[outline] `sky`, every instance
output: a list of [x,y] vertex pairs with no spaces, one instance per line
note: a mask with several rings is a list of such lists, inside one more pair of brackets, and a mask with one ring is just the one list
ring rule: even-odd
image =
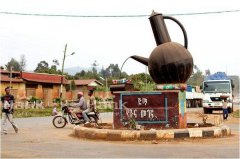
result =
[[[150,15],[153,10],[164,15],[170,15],[179,20],[186,29],[188,37],[188,48],[193,58],[194,63],[203,72],[208,69],[213,73],[220,71],[227,72],[228,75],[240,75],[240,65],[239,58],[240,49],[239,32],[240,25],[239,20],[240,16],[240,12],[229,12],[214,14],[180,15],[178,14],[212,12],[234,10],[240,10],[240,2],[236,0],[128,0],[43,0],[39,1],[27,0],[0,0],[0,66],[5,65],[12,58],[19,60],[21,55],[25,55],[27,63],[26,70],[32,72],[40,61],[45,60],[51,65],[53,59],[59,60],[60,64],[59,69],[61,69],[65,44],[68,45],[66,53],[68,55],[75,51],[75,55],[67,56],[65,60],[65,68],[77,66],[84,67],[90,67],[96,59],[99,68],[105,68],[112,64],[118,64],[120,68],[127,57],[137,55],[145,57],[149,57],[156,45],[149,20],[149,16],[135,17],[72,17],[50,16],[28,16],[9,14],[4,14],[1,12],[27,13],[34,14],[93,16],[138,15]],[[184,39],[181,31],[177,24],[169,20],[165,20],[170,35],[173,42],[184,43]],[[146,67],[130,58],[124,65],[123,70],[129,74],[144,72],[146,71]]]

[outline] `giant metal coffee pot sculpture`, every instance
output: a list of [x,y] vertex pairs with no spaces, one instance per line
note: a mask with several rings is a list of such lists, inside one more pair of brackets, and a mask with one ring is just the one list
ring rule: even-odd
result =
[[[187,35],[185,30],[181,23],[173,17],[165,16],[159,13],[153,12],[149,19],[150,21],[153,32],[157,46],[152,52],[149,58],[142,57],[134,55],[130,57],[148,66],[149,72],[154,81],[158,84],[171,83],[185,83],[191,75],[193,68],[193,59],[190,53],[187,49]],[[171,42],[170,36],[169,35],[165,24],[164,19],[168,19],[172,20],[178,24],[181,28],[183,32],[185,44],[185,47],[175,42]]]

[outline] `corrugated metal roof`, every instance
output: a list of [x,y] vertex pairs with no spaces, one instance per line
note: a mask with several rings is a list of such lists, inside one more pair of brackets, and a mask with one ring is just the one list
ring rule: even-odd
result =
[[[74,80],[76,86],[81,85],[86,86],[94,82],[98,84],[99,85],[103,85],[101,82],[95,79],[87,79],[85,80]],[[71,80],[69,80],[68,82],[70,85],[71,81]]]
[[1,73],[0,77],[0,81],[3,82],[10,82],[10,80],[13,82],[21,82],[19,83],[24,82],[22,79],[16,78],[10,78],[10,77],[6,75],[2,75]]
[[[36,73],[22,72],[22,79],[29,81],[43,83],[48,83],[61,84],[61,80],[62,76],[60,75],[50,74],[40,73]],[[67,84],[67,81],[65,77],[63,75],[63,84]]]

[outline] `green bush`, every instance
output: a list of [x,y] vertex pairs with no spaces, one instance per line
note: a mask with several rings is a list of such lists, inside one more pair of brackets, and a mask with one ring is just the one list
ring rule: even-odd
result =
[[95,97],[96,101],[99,102],[103,101],[104,100],[100,97]]
[[113,101],[113,98],[111,97],[106,98],[108,99],[104,99],[107,101]]
[[59,103],[58,104],[61,102],[61,98],[56,98],[52,101],[55,103]]
[[108,107],[104,108],[97,108],[97,111],[101,113],[104,112],[113,112],[113,108],[111,107]]
[[32,102],[41,102],[43,100],[40,98],[38,98],[34,96],[31,96],[33,97],[29,97],[31,98],[27,101]]

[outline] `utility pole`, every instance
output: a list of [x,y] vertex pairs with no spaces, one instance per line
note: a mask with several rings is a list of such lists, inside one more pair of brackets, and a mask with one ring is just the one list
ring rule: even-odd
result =
[[62,101],[62,97],[63,87],[63,81],[64,77],[63,79],[64,75],[63,77],[64,66],[65,58],[68,56],[76,54],[74,53],[76,52],[72,52],[70,55],[66,55],[67,48],[67,44],[66,43],[64,51],[64,55],[62,65],[61,77],[61,81],[60,94],[59,99],[60,97],[60,101]]
[[11,94],[12,84],[12,72],[13,66],[10,66],[10,92]]
[[61,77],[61,81],[60,94],[60,100],[62,100],[62,96],[63,86],[63,78],[64,64],[66,55],[67,45],[66,43],[64,51],[64,55],[62,65]]

